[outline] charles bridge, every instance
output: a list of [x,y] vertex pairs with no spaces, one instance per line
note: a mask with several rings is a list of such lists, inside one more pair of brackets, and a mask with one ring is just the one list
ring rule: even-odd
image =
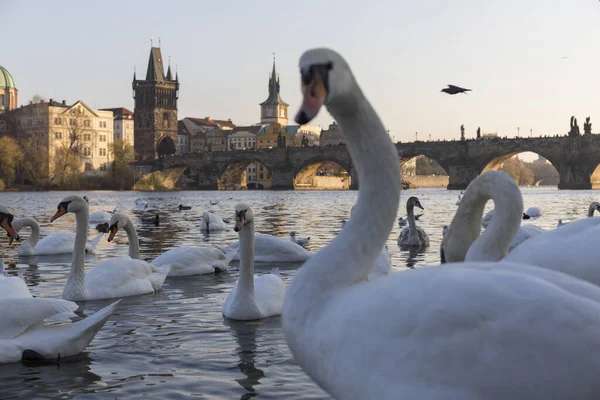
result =
[[[506,159],[521,152],[533,152],[547,159],[556,169],[560,175],[559,189],[592,189],[593,173],[600,162],[600,135],[573,136],[447,141],[422,141],[396,144],[400,163],[403,164],[415,156],[424,155],[437,162],[449,175],[448,189],[465,189],[470,182],[481,173],[487,170],[499,168]],[[258,162],[267,168],[272,178],[272,189],[294,189],[294,183],[302,182],[308,175],[312,176],[323,162],[331,161],[337,163],[351,175],[351,189],[358,189],[357,176],[345,145],[320,147],[297,147],[235,151],[204,152],[165,156],[153,161],[136,162],[131,165],[141,173],[185,167],[186,187],[190,189],[230,189],[242,186],[243,173],[248,165],[253,162]]]

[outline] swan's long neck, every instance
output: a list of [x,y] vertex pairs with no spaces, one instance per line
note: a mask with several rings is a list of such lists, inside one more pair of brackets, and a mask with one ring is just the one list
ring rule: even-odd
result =
[[129,219],[125,225],[124,230],[127,235],[129,243],[129,257],[133,259],[140,259],[139,244],[139,239],[135,228],[132,223]]
[[31,229],[31,233],[29,237],[21,245],[28,245],[32,247],[35,247],[39,241],[40,228],[38,222],[34,218],[28,217],[24,217],[22,218],[15,218],[13,224],[15,225],[15,229],[18,231],[24,227],[28,227]]
[[587,217],[593,217],[594,212],[597,208],[598,204],[597,202],[592,202],[594,203],[591,203],[588,209],[588,212]]
[[407,216],[409,228],[412,232],[416,230],[416,223],[414,213],[414,205],[411,205],[407,204]]
[[68,293],[68,298],[80,298],[85,296],[86,287],[85,284],[85,253],[86,249],[89,220],[89,210],[85,208],[75,214],[76,218],[76,229],[74,249],[71,268],[63,294],[63,298]]
[[291,296],[297,298],[296,304],[303,303],[312,308],[316,298],[328,297],[331,290],[350,286],[361,281],[365,281],[393,226],[398,208],[401,186],[401,176],[397,151],[375,111],[364,96],[358,85],[354,84],[354,90],[328,107],[329,111],[339,124],[358,175],[360,187],[358,199],[347,225],[333,241],[304,264],[288,290]]
[[253,298],[254,300],[254,244],[255,238],[254,225],[253,221],[245,224],[243,228],[239,232],[240,254],[240,260],[238,286],[237,291]]
[[[446,235],[444,242],[445,257],[448,262],[471,261],[497,261],[503,258],[507,253],[511,243],[518,231],[521,223],[523,204],[521,192],[512,178],[502,173],[495,171],[489,171],[477,178],[467,189]],[[481,229],[480,224],[486,202],[491,199],[495,202],[495,213],[489,225],[480,236]]]

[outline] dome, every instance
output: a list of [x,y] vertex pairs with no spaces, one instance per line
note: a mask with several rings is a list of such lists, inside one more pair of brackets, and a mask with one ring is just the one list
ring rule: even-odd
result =
[[12,75],[7,71],[4,67],[0,66],[0,89],[12,88],[16,89]]

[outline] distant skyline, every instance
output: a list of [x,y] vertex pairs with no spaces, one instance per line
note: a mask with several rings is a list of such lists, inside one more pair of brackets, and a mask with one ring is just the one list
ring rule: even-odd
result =
[[[150,37],[160,38],[166,68],[170,56],[172,69],[178,68],[180,81],[179,118],[194,117],[231,118],[238,126],[259,122],[259,103],[266,99],[268,78],[272,65],[272,52],[276,55],[282,97],[290,106],[290,123],[300,103],[298,59],[304,50],[317,46],[328,46],[340,52],[350,64],[360,84],[396,140],[413,141],[417,132],[420,140],[460,138],[460,125],[465,124],[467,138],[474,137],[477,128],[514,138],[519,127],[521,136],[567,133],[571,114],[577,117],[581,128],[586,115],[591,117],[595,132],[600,132],[600,101],[598,94],[600,63],[597,44],[600,33],[600,3],[594,1],[569,2],[562,0],[507,0],[500,2],[471,0],[441,1],[326,1],[306,0],[301,3],[268,1],[184,2],[133,1],[71,2],[66,5],[42,2],[0,1],[3,41],[0,62],[13,76],[23,105],[35,94],[72,103],[80,99],[95,108],[126,107],[133,110],[131,83],[135,65],[140,78],[145,76],[150,48]],[[468,88],[473,92],[451,96],[440,92],[448,83]],[[326,128],[333,120],[324,110],[313,123]]]

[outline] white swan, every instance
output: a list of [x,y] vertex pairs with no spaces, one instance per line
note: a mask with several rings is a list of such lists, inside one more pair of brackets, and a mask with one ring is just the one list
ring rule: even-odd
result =
[[211,231],[217,231],[226,230],[227,226],[220,216],[212,213],[204,210],[202,219],[200,221],[200,227],[201,231],[205,231],[208,233]]
[[[589,205],[588,210],[587,217],[593,217],[595,211],[599,211],[600,213],[600,203],[595,201]],[[557,226],[558,227],[569,224],[569,222],[563,222],[561,218],[560,220],[559,218]]]
[[412,196],[408,200],[406,205],[407,211],[407,218],[409,226],[404,228],[401,232],[398,238],[398,245],[403,246],[429,246],[429,237],[422,228],[416,226],[414,211],[414,207],[424,209],[417,197]]
[[[491,222],[495,214],[495,209],[491,209],[488,213],[485,214],[481,221],[481,225],[483,228],[487,228],[487,227]],[[523,220],[527,220],[531,218],[530,216],[525,213],[522,213],[522,218]]]
[[[273,235],[256,233],[254,240],[254,258],[255,262],[277,263],[284,262],[302,262],[307,260],[314,254],[303,247],[289,240]],[[230,253],[232,251],[240,248],[240,243],[238,241],[233,243],[227,248],[221,250],[226,253]],[[240,260],[241,257],[239,253],[234,256],[233,260]]]
[[296,238],[296,232],[292,231],[291,233],[290,231],[290,240],[295,243],[303,247],[305,247],[308,243],[310,241],[310,237],[304,238]]
[[[151,264],[157,267],[170,265],[171,269],[168,276],[185,276],[216,273],[227,270],[230,263],[236,253],[232,252],[227,255],[213,247],[202,248],[196,247],[179,247],[167,251],[153,260]],[[139,239],[133,223],[127,215],[118,212],[113,215],[110,221],[108,242],[112,241],[118,230],[121,229],[125,231],[127,235],[129,244],[129,257],[133,259],[140,259],[139,246]]]
[[[384,245],[380,253],[379,253],[367,278],[369,280],[371,280],[381,276],[388,275],[393,272],[391,261],[391,256],[388,249],[388,245]],[[341,228],[343,229],[346,224],[346,220],[342,220]],[[354,207],[351,208],[354,210]]]
[[[331,50],[319,49],[306,52],[300,60],[305,101],[295,121],[304,125],[315,117],[323,101],[339,124],[357,172],[360,188],[355,212],[347,226],[334,240],[305,263],[292,280],[287,290],[282,315],[282,325],[287,343],[302,369],[335,399],[431,399],[474,400],[573,398],[588,400],[596,399],[600,384],[596,372],[599,363],[590,354],[600,350],[600,289],[578,279],[529,266],[506,263],[465,263],[400,272],[365,282],[367,274],[389,234],[397,211],[401,181],[397,152],[378,117],[360,90],[344,60]],[[512,234],[516,234],[522,211],[520,207]],[[483,210],[482,205],[475,223],[478,228]]]
[[254,216],[251,208],[245,204],[238,204],[235,210],[236,215],[234,229],[239,235],[241,257],[240,261],[238,281],[229,294],[223,306],[223,315],[228,318],[238,320],[255,320],[281,314],[285,290],[285,285],[276,269],[271,273],[258,276],[254,276]]
[[20,277],[10,277],[5,270],[4,259],[0,258],[0,298],[31,298],[32,296],[24,280]]
[[[34,218],[28,217],[14,218],[13,225],[17,232],[28,226],[31,230],[30,236],[18,247],[18,256],[50,255],[57,254],[68,254],[73,253],[76,233],[67,231],[57,232],[47,235],[40,240],[40,228],[38,223]],[[91,253],[94,251],[104,234],[100,233],[90,240],[86,240],[85,253]]]
[[530,207],[525,211],[525,215],[526,215],[532,218],[537,218],[541,216],[542,214],[542,212],[540,208],[538,207]]
[[458,205],[456,206],[460,205],[461,199],[464,192],[460,191],[462,192],[458,195],[458,198],[455,204],[456,205]]
[[115,257],[96,264],[86,276],[84,267],[85,245],[87,238],[88,219],[89,215],[88,205],[81,197],[73,195],[65,198],[59,203],[56,214],[52,217],[51,222],[68,212],[76,214],[76,236],[71,269],[63,293],[63,298],[67,300],[78,301],[104,299],[152,293],[160,289],[166,277],[170,270],[170,266],[156,267],[151,264],[141,260],[132,259],[128,257]]
[[89,222],[95,224],[104,223],[108,223],[115,212],[117,210],[113,210],[113,212],[109,212],[101,210],[96,211],[92,212],[90,214]]

